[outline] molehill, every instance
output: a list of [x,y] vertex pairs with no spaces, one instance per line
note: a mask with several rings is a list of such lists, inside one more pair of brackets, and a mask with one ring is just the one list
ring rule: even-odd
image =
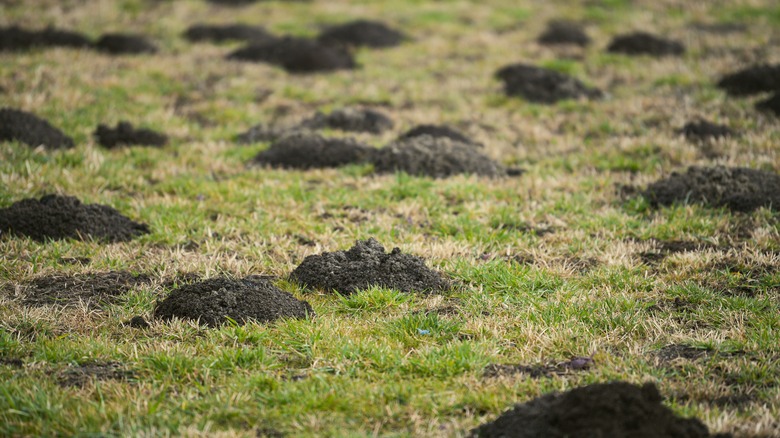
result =
[[374,149],[350,139],[327,138],[314,134],[304,132],[289,135],[273,143],[270,148],[259,153],[252,161],[257,164],[268,165],[275,167],[303,169],[337,167],[349,164],[364,162],[369,159]]
[[118,33],[103,34],[95,44],[95,48],[100,51],[111,54],[134,54],[155,53],[159,50],[156,46],[143,36],[139,35]]
[[115,128],[100,124],[94,134],[100,145],[107,148],[114,148],[120,146],[139,145],[161,147],[165,145],[168,141],[167,135],[147,129],[140,128],[136,129],[131,123],[124,121],[119,121]]
[[375,134],[379,134],[394,127],[394,122],[386,115],[376,110],[361,108],[341,108],[334,110],[328,114],[318,112],[312,117],[302,122],[300,127],[316,130],[323,129],[330,129],[353,132],[365,132]]
[[345,69],[353,69],[357,66],[350,52],[343,47],[325,44],[309,39],[293,37],[285,37],[280,39],[264,43],[253,43],[237,50],[228,55],[228,59],[267,63],[279,66],[291,73],[305,73],[324,72]]
[[546,45],[554,45],[569,44],[584,47],[590,44],[591,40],[585,32],[583,26],[579,23],[566,20],[555,20],[548,23],[546,30],[540,35],[537,41],[541,44]]
[[593,99],[599,98],[603,95],[600,90],[588,87],[578,80],[566,74],[540,67],[520,63],[503,67],[496,72],[496,77],[503,81],[505,93],[510,96],[520,96],[532,102],[550,104],[566,99],[576,99],[582,97]]
[[408,38],[403,33],[390,27],[386,23],[368,20],[357,20],[350,22],[330,27],[324,30],[318,38],[319,41],[331,44],[341,44],[358,47],[362,46],[376,48],[380,48],[391,47],[399,45]]
[[184,33],[184,37],[190,41],[194,42],[207,41],[220,42],[233,40],[238,41],[261,43],[273,41],[277,38],[271,34],[263,26],[253,26],[242,24],[208,25],[209,24],[196,24],[189,27]]
[[645,32],[636,32],[633,33],[615,36],[608,46],[607,51],[613,53],[618,53],[630,55],[648,55],[657,57],[675,55],[681,55],[685,52],[685,48],[682,43],[673,40],[667,39]]
[[70,148],[74,146],[73,139],[54,127],[45,120],[40,118],[33,114],[23,111],[10,108],[2,108],[0,111],[0,141],[18,141],[33,147],[41,146],[42,145],[48,148]]

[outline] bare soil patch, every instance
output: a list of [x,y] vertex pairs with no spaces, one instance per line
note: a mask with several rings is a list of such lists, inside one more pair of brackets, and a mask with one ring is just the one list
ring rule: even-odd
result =
[[151,42],[144,36],[132,34],[112,33],[102,35],[95,44],[95,48],[100,51],[105,53],[117,55],[126,54],[152,54],[158,52],[157,46]]
[[596,364],[591,357],[574,357],[570,360],[558,363],[533,365],[513,364],[492,364],[487,366],[484,371],[484,377],[490,378],[510,376],[518,374],[523,374],[533,378],[548,377],[556,375],[562,375],[589,370]]
[[548,23],[546,30],[538,37],[538,43],[545,45],[554,45],[569,44],[584,47],[590,44],[591,39],[585,32],[583,25],[579,23],[567,20],[555,20]]
[[136,128],[130,123],[126,121],[119,121],[115,128],[101,124],[97,128],[94,135],[101,146],[108,148],[114,148],[120,146],[130,146],[135,145],[161,147],[168,143],[168,136],[164,134],[151,130],[142,128]]
[[399,140],[404,140],[425,135],[436,137],[445,137],[457,142],[478,145],[475,141],[461,132],[447,125],[435,125],[425,124],[415,126],[399,136]]
[[450,282],[439,273],[425,266],[425,261],[420,257],[402,253],[398,247],[386,254],[384,247],[376,240],[372,238],[364,241],[357,241],[353,247],[346,251],[326,252],[319,255],[310,255],[290,274],[290,278],[306,287],[319,289],[329,292],[334,291],[347,295],[372,286],[377,286],[405,292],[438,293],[451,289]]
[[325,138],[315,134],[301,133],[287,136],[273,143],[270,148],[261,152],[253,159],[253,163],[263,165],[285,168],[305,169],[337,167],[349,164],[364,162],[369,159],[374,149],[351,139]]
[[146,329],[150,327],[150,325],[143,316],[134,316],[129,320],[124,322],[123,325],[133,328],[140,329]]
[[654,355],[661,364],[668,364],[681,359],[691,361],[707,357],[712,353],[711,349],[702,348],[679,344],[670,344],[657,351]]
[[0,111],[0,141],[18,141],[26,144],[32,147],[37,147],[42,145],[48,148],[70,148],[74,146],[74,142],[72,138],[68,136],[45,120],[31,113],[10,108],[2,108]]
[[706,120],[699,120],[686,123],[679,131],[679,133],[685,136],[687,140],[695,142],[700,142],[734,136],[735,132],[727,126],[713,123]]
[[379,134],[393,128],[394,124],[392,120],[388,116],[381,112],[375,110],[363,108],[342,108],[331,111],[329,114],[318,112],[312,117],[303,121],[299,127],[313,130],[326,129],[331,129],[352,132],[363,132],[375,134]]
[[98,380],[102,381],[107,380],[114,380],[125,381],[135,379],[135,374],[133,371],[126,369],[122,363],[114,361],[104,362],[96,361],[83,364],[79,366],[70,367],[60,372],[57,377],[58,385],[65,387],[83,387],[91,381]]
[[123,242],[149,233],[149,227],[145,224],[135,222],[124,216],[112,207],[98,204],[84,204],[73,196],[45,195],[39,199],[25,199],[17,202],[6,208],[0,209],[0,235],[6,233],[22,236],[26,236],[39,241],[50,239],[64,239],[69,238],[83,240],[91,238],[97,240],[109,242]]
[[766,99],[760,101],[756,103],[756,109],[773,113],[777,116],[780,116],[780,90]]
[[82,303],[91,308],[99,308],[116,302],[126,293],[140,286],[151,283],[150,276],[134,274],[126,271],[109,271],[111,272],[68,275],[55,275],[39,277],[34,279],[27,283],[18,285],[16,289],[16,295],[22,296],[22,303],[29,306],[57,305],[66,306]]
[[268,63],[279,66],[291,73],[306,73],[323,72],[347,69],[355,69],[357,65],[351,53],[345,48],[339,46],[324,44],[314,40],[292,37],[285,37],[277,40],[258,44],[251,44],[235,51],[228,55],[228,59],[232,59],[244,61]]
[[254,26],[243,24],[228,24],[220,25],[196,24],[191,26],[185,31],[184,36],[187,40],[194,42],[209,41],[213,42],[236,41],[240,41],[256,43],[263,43],[275,41],[277,37],[268,32],[263,26]]
[[86,36],[80,33],[48,27],[42,30],[29,30],[13,25],[15,26],[0,27],[0,51],[24,51],[36,48],[59,47],[84,48],[90,47],[92,43]]
[[684,45],[680,42],[664,38],[645,32],[637,32],[633,33],[615,36],[608,46],[607,51],[613,53],[618,53],[630,55],[647,55],[659,57],[663,56],[682,55],[685,51]]
[[520,63],[506,66],[496,71],[496,77],[504,81],[504,91],[509,96],[518,96],[535,103],[551,104],[561,100],[583,98],[596,99],[602,97],[603,93],[599,90],[587,86],[580,81],[566,74],[550,69]]
[[349,46],[361,47],[382,48],[391,47],[399,45],[407,39],[403,33],[381,22],[369,20],[357,20],[330,27],[324,30],[317,39],[322,42],[330,44],[341,44]]
[[746,68],[724,75],[717,83],[717,87],[725,90],[728,94],[736,96],[745,96],[765,92],[780,91],[780,64],[769,65],[767,64],[761,64]]

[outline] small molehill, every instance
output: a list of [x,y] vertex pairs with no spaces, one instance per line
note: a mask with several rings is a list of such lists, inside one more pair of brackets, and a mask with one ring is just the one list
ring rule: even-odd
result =
[[98,204],[84,204],[73,196],[45,195],[39,199],[25,199],[17,202],[6,208],[0,209],[0,235],[6,233],[28,237],[40,241],[72,238],[81,240],[92,239],[109,242],[123,242],[149,233],[149,227],[145,224],[135,222],[124,216],[112,207]]
[[458,142],[476,145],[480,145],[469,137],[457,130],[447,125],[434,125],[426,124],[424,125],[417,125],[399,136],[399,140],[403,140],[426,135],[434,137],[445,137]]
[[326,252],[319,255],[309,255],[290,275],[290,279],[310,288],[316,288],[329,292],[334,291],[346,295],[374,286],[397,290],[403,292],[439,293],[450,289],[450,283],[437,272],[426,267],[424,259],[413,255],[403,254],[399,248],[395,248],[387,254],[384,247],[376,240],[371,238],[364,241],[357,241],[353,247],[346,251]]
[[706,120],[698,120],[700,121],[688,122],[679,131],[679,133],[685,136],[687,140],[696,142],[697,141],[705,141],[734,136],[736,133],[727,126],[713,123]]
[[215,327],[232,320],[240,324],[253,320],[262,323],[270,322],[280,318],[304,318],[315,315],[308,302],[297,300],[293,295],[279,289],[266,279],[253,276],[242,279],[214,278],[190,284],[186,284],[172,291],[168,297],[158,303],[154,311],[154,318],[169,320],[176,318],[195,320],[207,326]]
[[391,173],[402,171],[411,175],[444,178],[459,174],[471,174],[492,177],[507,176],[507,171],[502,166],[483,154],[473,145],[452,140],[446,137],[435,137],[428,135],[422,135],[394,142],[378,150],[372,158],[375,170],[381,173]]
[[157,46],[152,43],[144,36],[132,34],[113,33],[102,35],[95,44],[95,48],[100,51],[111,54],[133,54],[156,53],[158,50]]
[[276,37],[271,34],[263,26],[254,26],[242,24],[211,25],[205,24],[196,24],[191,26],[185,31],[184,36],[188,40],[193,42],[208,41],[216,42],[231,41],[241,41],[259,43],[263,43],[276,40]]
[[379,134],[394,127],[394,122],[386,115],[376,110],[360,108],[343,108],[334,110],[328,114],[316,113],[313,117],[303,121],[299,127],[315,130],[322,129],[332,129],[351,132],[365,132],[375,134]]
[[306,133],[300,133],[287,136],[273,143],[270,148],[259,153],[253,160],[256,164],[267,165],[275,167],[301,169],[341,167],[345,165],[364,162],[368,160],[374,149],[351,139],[325,138],[316,134]]
[[538,40],[539,44],[548,45],[558,45],[569,44],[584,47],[590,44],[591,40],[585,32],[582,24],[576,22],[565,20],[556,20],[550,22],[544,32],[539,36]]
[[89,307],[102,307],[109,304],[115,303],[125,294],[136,287],[148,284],[152,281],[148,275],[138,275],[125,271],[113,271],[104,273],[92,273],[72,275],[55,275],[36,278],[27,283],[20,286],[23,304],[31,306],[56,305],[65,306],[70,305],[83,304]]
[[503,81],[505,93],[510,96],[520,96],[532,102],[550,104],[554,103],[560,100],[584,98],[596,99],[602,97],[602,92],[597,89],[588,87],[578,80],[566,74],[553,70],[520,63],[506,66],[496,72],[496,77]]
[[165,145],[168,141],[167,135],[147,129],[140,128],[136,129],[131,123],[124,121],[120,121],[115,128],[100,124],[94,133],[94,135],[101,146],[108,148],[114,148],[120,146],[128,146],[135,145],[161,147]]
[[764,64],[750,67],[723,76],[717,83],[717,87],[725,90],[728,94],[738,96],[750,95],[765,92],[780,91],[780,64],[768,65]]
[[126,369],[122,363],[114,361],[105,362],[95,361],[76,366],[70,367],[59,373],[57,380],[59,385],[65,387],[82,387],[93,380],[112,380],[127,381],[135,378],[135,374],[133,371]]
[[339,46],[324,44],[314,40],[291,37],[285,37],[277,40],[258,44],[251,44],[235,51],[228,55],[228,59],[267,63],[279,66],[292,73],[307,73],[333,71],[344,69],[355,69],[357,65],[351,53],[346,49]]
[[760,101],[756,103],[756,109],[763,111],[771,112],[780,117],[780,91],[774,94],[770,97],[764,100]]
[[615,36],[608,46],[607,51],[613,53],[618,53],[630,55],[647,55],[659,57],[662,56],[681,55],[685,52],[685,48],[681,42],[663,38],[646,32],[636,32],[633,33]]
[[288,130],[281,128],[272,127],[262,123],[260,123],[252,127],[245,132],[236,136],[236,141],[241,144],[250,144],[260,142],[272,141],[287,135],[294,133],[294,130]]
[[362,46],[366,47],[379,48],[391,47],[399,45],[407,39],[403,33],[390,27],[386,24],[381,22],[368,20],[357,20],[350,22],[335,26],[330,27],[323,31],[318,38],[321,42],[332,44],[341,44],[358,47]]
[[685,173],[674,172],[668,177],[650,184],[644,193],[653,206],[681,203],[699,203],[712,207],[726,207],[734,211],[749,212],[761,207],[780,208],[780,175],[765,171],[747,168],[733,168],[721,166],[709,167],[694,167],[689,168]]
[[[610,382],[579,387],[563,393],[552,393],[539,397],[505,412],[494,421],[480,426],[471,431],[472,437],[501,437],[530,438],[541,437],[554,438],[575,437],[704,438],[712,436],[705,425],[699,419],[679,417],[662,403],[663,399],[654,384],[648,383],[640,387],[626,382]],[[717,435],[723,438],[727,435]]]
[[48,148],[70,148],[74,146],[74,142],[72,138],[68,136],[45,120],[40,118],[33,114],[23,111],[10,108],[2,108],[0,111],[0,141],[18,141],[33,147],[44,146]]
[[84,48],[91,46],[91,41],[84,35],[76,32],[61,30],[52,27],[48,27],[40,31],[28,30],[15,25],[7,27],[0,27],[0,51],[24,51],[36,48],[59,47]]

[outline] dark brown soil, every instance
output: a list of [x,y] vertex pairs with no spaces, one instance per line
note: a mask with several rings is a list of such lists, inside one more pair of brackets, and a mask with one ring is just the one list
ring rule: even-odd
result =
[[177,318],[195,320],[204,325],[215,327],[232,320],[240,325],[252,320],[262,323],[270,322],[280,318],[304,318],[315,315],[308,302],[298,300],[290,294],[277,288],[268,279],[252,276],[242,279],[214,278],[181,286],[171,292],[169,296],[157,304],[153,314],[155,318],[166,320]]
[[4,356],[0,356],[0,366],[6,366],[16,368],[21,368],[25,365],[22,359]]
[[146,320],[146,319],[141,316],[134,316],[129,320],[123,323],[123,325],[138,329],[146,329],[150,327],[150,324]]
[[636,32],[632,33],[616,36],[607,47],[607,51],[613,53],[620,53],[630,55],[647,55],[659,57],[662,56],[681,55],[685,52],[685,48],[682,43],[673,40],[667,39],[645,32]]
[[743,69],[723,76],[717,83],[718,87],[724,90],[730,95],[739,96],[750,95],[765,92],[780,91],[780,64],[776,64],[772,65],[762,64]]
[[184,33],[184,37],[190,41],[194,42],[207,41],[220,42],[233,40],[256,43],[264,43],[276,40],[276,37],[270,33],[262,26],[253,26],[242,24],[212,25],[203,24],[197,24],[189,27]]
[[375,110],[360,108],[343,108],[334,110],[327,115],[319,112],[312,117],[302,122],[300,127],[314,130],[323,129],[331,129],[352,132],[365,132],[375,134],[379,134],[394,127],[394,123],[387,115]]
[[136,129],[131,123],[124,121],[120,121],[115,128],[100,124],[94,133],[94,135],[101,146],[108,148],[114,148],[120,146],[127,146],[136,145],[160,147],[164,146],[168,141],[167,135],[147,129],[141,128]]
[[330,27],[323,31],[318,38],[321,42],[332,44],[343,44],[348,46],[380,48],[391,47],[399,45],[407,39],[403,33],[390,27],[386,24],[381,22],[366,20],[356,20],[354,21]]
[[21,294],[23,303],[30,306],[57,305],[65,306],[83,303],[89,307],[99,308],[116,302],[126,293],[139,286],[148,284],[152,281],[147,275],[137,275],[124,271],[110,271],[112,272],[69,275],[55,275],[36,278],[26,284],[20,285],[19,290]]
[[495,421],[484,424],[471,431],[472,437],[544,437],[553,438],[578,437],[695,438],[711,436],[706,426],[697,419],[687,419],[678,417],[668,408],[662,404],[663,399],[654,384],[647,383],[640,387],[626,382],[610,382],[579,387],[563,393],[550,393],[517,406],[498,417]]
[[469,137],[457,130],[446,125],[418,125],[399,136],[399,140],[403,140],[426,135],[434,137],[445,137],[457,142],[477,145],[478,143]]
[[688,122],[680,129],[679,133],[685,136],[690,141],[698,142],[734,136],[735,132],[725,125],[714,124],[706,120],[700,120],[692,122]]
[[364,162],[368,160],[374,149],[350,139],[326,138],[310,133],[301,133],[287,136],[273,143],[270,148],[261,152],[253,159],[253,163],[276,167],[302,169],[338,167],[350,164]]
[[84,35],[76,32],[61,30],[49,27],[39,31],[27,30],[14,25],[7,27],[0,27],[0,51],[26,51],[34,48],[59,47],[85,48],[91,46],[91,41]]
[[241,144],[251,144],[259,142],[265,142],[272,141],[285,136],[293,134],[296,130],[287,130],[280,128],[272,127],[261,123],[254,126],[245,132],[240,134],[236,137],[236,141]]
[[115,33],[113,34],[104,34],[95,44],[95,48],[103,52],[111,54],[133,54],[156,53],[158,50],[157,46],[152,43],[144,37],[140,35]]
[[374,286],[397,290],[403,292],[439,293],[450,289],[450,282],[437,272],[426,267],[424,259],[413,255],[403,254],[399,248],[395,248],[387,254],[384,247],[374,238],[363,241],[357,241],[353,247],[346,251],[325,252],[320,255],[309,255],[290,275],[290,279],[310,288],[320,289],[329,292],[334,291],[346,295]]
[[538,38],[539,43],[545,45],[554,45],[569,44],[584,47],[590,44],[591,40],[585,32],[583,26],[579,23],[566,20],[556,20],[548,23],[548,27]]
[[484,372],[484,376],[489,378],[510,376],[518,374],[522,374],[527,375],[532,378],[549,377],[556,375],[563,375],[575,372],[585,371],[591,369],[595,363],[591,357],[574,357],[571,360],[559,363],[540,365],[525,365],[519,364],[515,365],[511,364],[492,364],[487,366]]
[[228,55],[228,59],[256,62],[262,62],[280,66],[290,73],[305,73],[322,72],[346,69],[355,69],[357,65],[349,51],[343,47],[324,44],[313,40],[291,37],[286,37],[271,42],[259,44],[251,44],[235,51]]
[[568,75],[552,70],[521,63],[506,66],[496,71],[496,77],[503,81],[505,93],[510,96],[517,96],[522,97],[529,101],[538,103],[551,104],[560,100],[584,98],[596,99],[602,97],[602,92],[597,89],[588,87],[578,80]]
[[726,207],[734,211],[749,212],[761,207],[780,208],[780,176],[774,173],[748,168],[730,168],[722,166],[710,167],[699,167],[693,166],[682,174],[674,172],[668,177],[650,184],[643,193],[654,207],[679,203],[698,203],[713,207]]
[[145,224],[135,222],[122,215],[112,207],[98,204],[84,204],[75,197],[54,195],[46,195],[38,199],[25,199],[17,202],[6,208],[0,209],[0,236],[5,233],[26,236],[39,241],[70,238],[82,240],[91,238],[97,240],[109,242],[117,242],[128,241],[141,235],[149,233],[149,227]]
[[33,147],[37,147],[42,145],[48,148],[70,148],[74,146],[73,139],[66,135],[61,131],[50,124],[45,120],[38,117],[31,113],[9,108],[2,108],[0,111],[0,142],[5,141],[18,141]]
[[114,361],[106,362],[102,362],[96,361],[69,368],[59,373],[57,378],[59,386],[68,387],[82,387],[93,380],[118,380],[123,381],[135,379],[135,372],[125,369],[122,363]]
[[699,348],[691,346],[678,344],[671,344],[662,348],[655,353],[656,358],[663,364],[667,364],[678,359],[693,360],[706,357],[712,352],[709,349]]
[[780,116],[780,90],[768,98],[764,100],[760,101],[756,103],[756,109],[763,111],[771,112],[775,114],[776,116]]
[[428,134],[394,142],[378,150],[373,157],[373,163],[376,171],[382,173],[405,172],[411,175],[444,178],[459,174],[471,174],[492,177],[506,176],[507,172],[502,166],[483,154],[472,144],[457,142],[445,137],[433,137]]

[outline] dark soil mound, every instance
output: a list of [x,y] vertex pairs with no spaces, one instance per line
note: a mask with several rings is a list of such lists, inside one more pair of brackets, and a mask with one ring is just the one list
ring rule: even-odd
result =
[[458,142],[472,144],[477,144],[473,139],[450,127],[445,125],[417,125],[400,136],[399,135],[399,140],[403,140],[426,135],[434,137],[445,137]]
[[46,121],[30,113],[9,108],[2,108],[0,111],[0,141],[18,141],[33,147],[43,145],[49,148],[70,148],[74,146],[73,140],[58,129],[54,127]]
[[705,120],[699,120],[699,121],[687,123],[679,132],[691,141],[704,141],[721,138],[730,137],[736,134],[728,126],[715,124]]
[[120,362],[113,361],[109,362],[92,362],[69,368],[58,374],[58,384],[65,387],[73,386],[82,387],[92,380],[129,380],[135,378],[135,373],[124,368]]
[[695,438],[705,438],[711,436],[706,426],[697,419],[686,419],[678,417],[668,408],[662,404],[662,398],[654,384],[648,383],[641,387],[624,382],[612,382],[579,387],[563,393],[551,393],[518,405],[503,414],[494,421],[483,425],[471,431],[473,437],[544,437],[553,438],[578,437]]
[[286,130],[268,126],[262,123],[252,127],[244,133],[239,134],[236,138],[236,142],[243,144],[250,144],[260,142],[274,141],[275,140],[291,133]]
[[578,80],[568,75],[549,69],[523,64],[513,64],[502,68],[496,72],[496,77],[504,81],[506,94],[510,96],[520,96],[532,102],[551,104],[563,99],[576,99],[581,97],[592,98],[598,98],[602,96],[601,90],[588,87]]
[[112,54],[133,54],[154,53],[158,52],[158,48],[144,37],[139,35],[125,34],[105,34],[95,43],[95,47],[100,51]]
[[290,275],[290,279],[307,287],[336,292],[347,295],[372,286],[377,286],[407,292],[437,293],[450,289],[450,283],[438,273],[426,267],[423,258],[402,253],[398,247],[386,254],[384,247],[374,238],[363,241],[358,241],[349,251],[325,252],[320,255],[309,255]]
[[128,241],[141,235],[150,233],[147,225],[135,222],[122,215],[112,207],[96,204],[82,204],[76,197],[53,195],[45,195],[40,200],[32,199],[25,199],[17,202],[6,208],[0,209],[0,235],[7,233],[29,237],[35,240],[60,239],[71,238],[84,240],[90,238],[110,242]]
[[570,44],[584,47],[590,44],[591,40],[586,34],[582,25],[575,22],[563,20],[556,20],[549,23],[547,28],[538,38],[539,43],[545,45],[551,45]]
[[40,31],[35,31],[23,29],[17,26],[11,26],[9,27],[0,27],[0,51],[23,51],[38,47],[53,47],[57,46],[62,47],[84,48],[91,46],[91,41],[85,36],[79,33],[57,29],[50,27]]
[[647,55],[656,56],[679,55],[683,54],[685,50],[684,46],[679,42],[662,38],[646,32],[636,32],[630,34],[620,35],[613,38],[607,49],[608,52],[632,55]]
[[342,44],[352,46],[363,46],[377,48],[391,47],[400,45],[407,37],[401,32],[391,28],[385,24],[380,22],[367,20],[356,20],[347,23],[331,27],[323,31],[318,38],[320,42]]
[[228,55],[228,59],[267,63],[279,66],[292,73],[309,73],[323,71],[330,71],[355,68],[356,64],[350,52],[344,48],[336,46],[323,44],[313,40],[290,37],[284,38],[261,44],[251,44]]
[[394,142],[377,151],[372,158],[375,170],[382,173],[390,173],[402,171],[411,175],[443,178],[458,174],[473,174],[492,177],[506,176],[507,172],[503,167],[478,151],[473,144],[468,144],[455,141],[445,137],[433,137],[428,134]]
[[233,40],[258,43],[263,43],[276,40],[276,37],[271,34],[262,26],[253,26],[242,24],[214,25],[197,24],[188,28],[183,36],[190,41],[196,42],[203,41],[210,41],[219,42]]
[[65,306],[83,303],[90,307],[100,307],[117,302],[120,297],[136,287],[150,283],[151,279],[145,275],[135,275],[125,271],[114,271],[105,273],[95,273],[72,275],[56,275],[36,278],[19,288],[23,297],[23,303],[30,306],[57,305]]
[[352,132],[365,132],[377,134],[393,128],[394,124],[392,120],[384,114],[375,110],[359,108],[344,108],[337,109],[326,115],[318,112],[311,118],[302,122],[301,126],[310,129],[324,129],[326,128]]
[[760,101],[756,103],[756,108],[759,110],[773,112],[775,115],[780,116],[780,90],[770,97],[764,100]]
[[162,147],[168,142],[168,137],[164,134],[159,133],[148,129],[136,129],[128,122],[121,120],[114,129],[102,124],[98,126],[94,134],[100,145],[107,148],[114,148],[118,146],[133,145],[138,145]]
[[315,134],[301,133],[287,136],[273,143],[270,148],[259,153],[254,159],[255,163],[277,167],[303,169],[337,167],[349,164],[365,162],[369,159],[374,149],[350,139],[325,138]]
[[763,207],[780,208],[780,176],[774,173],[748,168],[730,168],[721,166],[711,167],[694,167],[689,168],[686,173],[682,174],[674,172],[669,177],[650,184],[644,193],[653,206],[664,205],[670,205],[676,203],[700,203],[714,207],[724,206],[734,211],[748,212]]
[[780,91],[780,63],[773,65],[758,65],[740,70],[723,76],[717,83],[717,87],[721,88],[731,95],[749,95],[771,91]]
[[231,319],[241,324],[254,320],[261,323],[270,322],[283,317],[294,318],[303,318],[315,314],[308,302],[298,300],[290,294],[277,288],[266,279],[251,276],[243,279],[214,278],[191,284],[186,284],[172,291],[166,299],[158,303],[154,311],[155,318],[166,320],[177,318],[196,320],[203,324],[213,327],[221,325]]

